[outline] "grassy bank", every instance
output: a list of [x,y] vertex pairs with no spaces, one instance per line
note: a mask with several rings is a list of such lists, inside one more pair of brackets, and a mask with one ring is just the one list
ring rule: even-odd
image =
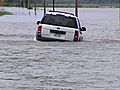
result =
[[12,13],[5,11],[0,11],[0,16],[7,15],[14,15]]

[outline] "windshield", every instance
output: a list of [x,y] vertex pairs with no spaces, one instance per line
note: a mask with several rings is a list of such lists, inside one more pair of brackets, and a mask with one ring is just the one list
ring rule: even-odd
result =
[[41,22],[41,24],[45,24],[54,25],[66,27],[75,28],[79,28],[77,26],[76,19],[72,17],[67,17],[63,15],[52,15],[46,14],[48,15],[45,15]]

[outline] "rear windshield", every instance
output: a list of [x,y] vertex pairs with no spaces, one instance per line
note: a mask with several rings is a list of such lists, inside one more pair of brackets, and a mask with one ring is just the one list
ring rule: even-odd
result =
[[54,25],[66,27],[75,28],[79,28],[77,26],[76,19],[72,17],[67,17],[63,15],[52,15],[46,14],[48,15],[45,15],[41,22],[41,24],[45,24]]

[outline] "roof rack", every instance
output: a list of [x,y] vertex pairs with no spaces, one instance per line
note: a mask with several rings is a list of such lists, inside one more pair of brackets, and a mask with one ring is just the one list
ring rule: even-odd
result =
[[49,12],[56,12],[68,14],[75,16],[73,15],[75,14],[66,12],[58,11],[54,11],[50,10]]

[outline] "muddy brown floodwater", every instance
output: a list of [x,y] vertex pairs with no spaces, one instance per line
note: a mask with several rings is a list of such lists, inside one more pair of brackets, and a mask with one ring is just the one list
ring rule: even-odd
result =
[[[119,18],[118,13],[119,9],[108,9],[110,8],[104,9],[91,9],[79,9],[80,11],[79,17],[82,25],[84,25],[87,29],[87,31],[83,33],[84,38],[84,42],[42,42],[34,41],[35,34],[36,30],[36,23],[32,16],[23,15],[23,16],[16,15],[10,16],[6,16],[0,17],[0,90],[120,90],[120,33],[118,21]],[[72,12],[72,9],[65,9],[67,10]],[[32,19],[28,21],[28,17]],[[26,21],[25,16],[27,19]],[[17,21],[20,20],[22,21]]]

